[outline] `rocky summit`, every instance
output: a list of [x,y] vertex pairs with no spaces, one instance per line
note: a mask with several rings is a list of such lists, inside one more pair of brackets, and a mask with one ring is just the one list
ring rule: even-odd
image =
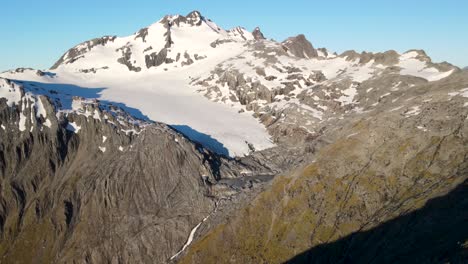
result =
[[252,32],[243,27],[224,29],[197,11],[184,15],[169,15],[129,36],[106,36],[83,42],[70,49],[48,70],[21,68],[0,73],[0,263],[468,263],[468,72],[445,62],[435,63],[423,50],[368,52],[347,51],[340,54],[324,48],[315,48],[303,34],[279,42],[268,38],[257,26]]

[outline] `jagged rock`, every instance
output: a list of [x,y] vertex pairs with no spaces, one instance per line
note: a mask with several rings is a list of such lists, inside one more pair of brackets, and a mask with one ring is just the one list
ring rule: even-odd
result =
[[255,40],[264,40],[266,39],[261,31],[259,27],[256,27],[252,33]]
[[228,31],[229,34],[234,36],[238,36],[244,40],[248,40],[246,35],[247,31],[245,28],[241,27],[236,27]]
[[318,57],[318,53],[317,52],[312,45],[306,38],[303,34],[297,35],[299,36],[289,38],[282,43],[286,50],[295,56],[301,58],[313,58]]
[[216,48],[218,46],[226,43],[230,43],[234,41],[228,39],[224,39],[222,40],[217,40],[211,43],[210,42],[210,46],[213,48]]
[[184,61],[180,64],[183,66],[188,65],[190,65],[194,63],[193,58],[192,60],[190,56],[186,51],[184,54],[184,59],[185,57],[186,61]]
[[122,57],[117,60],[117,62],[126,66],[131,71],[139,72],[141,71],[141,67],[135,67],[131,61],[132,55],[131,49],[129,47],[125,46],[126,47],[123,47],[119,50],[117,50],[122,52]]
[[148,28],[142,28],[144,29],[140,29],[137,33],[135,37],[135,39],[140,38],[141,38],[143,42],[146,42],[146,38],[148,34]]
[[158,53],[155,52],[145,56],[146,67],[148,68],[155,67],[159,66],[166,62],[167,58],[167,49],[165,48]]

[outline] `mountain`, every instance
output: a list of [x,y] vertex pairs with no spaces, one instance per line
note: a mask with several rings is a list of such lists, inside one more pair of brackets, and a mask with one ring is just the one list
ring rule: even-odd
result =
[[318,57],[318,52],[314,48],[312,45],[306,38],[303,34],[302,34],[295,37],[293,37],[289,38],[283,42],[283,47],[284,45],[285,50],[289,52],[295,56],[301,58],[311,58]]
[[464,262],[467,239],[465,194],[467,175],[468,73],[448,63],[435,63],[422,49],[400,53],[392,50],[379,53],[348,51],[338,54],[325,48],[317,48],[302,34],[281,42],[267,39],[258,27],[251,32],[242,27],[225,30],[196,10],[187,15],[167,16],[127,37],[107,36],[84,42],[70,49],[48,70],[18,69],[0,73],[0,254],[1,262],[82,263],[120,262],[125,263],[253,263],[368,262],[373,259],[382,262]]
[[[221,224],[206,230],[179,263],[354,263],[374,262],[383,263],[412,263],[418,261],[425,263],[464,263],[468,258],[468,229],[466,225],[468,201],[466,197],[468,173],[467,153],[468,113],[467,88],[459,89],[468,86],[468,74],[456,74],[453,79],[414,86],[405,91],[408,97],[398,98],[398,104],[384,109],[363,112],[329,125],[316,142],[329,142],[314,153],[312,162],[307,162],[298,168],[275,178],[271,186],[246,207],[234,213]],[[381,104],[387,104],[397,98],[391,97],[386,100],[382,98]],[[407,101],[416,105],[408,108]]]

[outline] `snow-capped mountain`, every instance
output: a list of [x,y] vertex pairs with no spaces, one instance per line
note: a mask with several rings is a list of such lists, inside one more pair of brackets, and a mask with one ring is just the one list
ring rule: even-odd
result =
[[[468,243],[460,235],[466,228],[466,185],[468,177],[468,73],[446,63],[433,63],[423,50],[374,53],[349,51],[339,54],[323,48],[315,48],[303,34],[280,42],[268,39],[258,27],[251,32],[241,27],[225,30],[196,11],[186,15],[167,16],[127,37],[108,36],[84,42],[69,50],[48,70],[18,69],[0,73],[0,262],[83,263],[284,263],[303,252],[302,261],[317,259],[332,263],[347,260],[366,262],[379,258],[393,262],[451,262],[446,252],[455,252]],[[454,243],[433,243],[441,234]],[[397,234],[395,238],[381,239],[381,234]],[[322,246],[325,251],[306,251]],[[401,250],[401,241],[408,241]]]
[[285,139],[280,136],[292,127],[287,124],[306,118],[302,123],[299,140],[305,137],[317,128],[317,124],[345,108],[358,107],[354,97],[360,93],[359,84],[371,79],[390,74],[407,75],[435,81],[448,76],[459,69],[447,64],[433,64],[423,51],[412,51],[402,54],[392,51],[378,54],[349,52],[338,55],[323,49],[317,49],[302,35],[289,38],[282,43],[266,39],[258,27],[252,33],[241,27],[225,30],[195,10],[186,16],[176,15],[166,17],[128,37],[108,36],[84,42],[66,52],[47,73],[38,74],[31,70],[10,71],[0,75],[5,78],[33,82],[37,85],[87,99],[97,99],[121,104],[140,118],[167,123],[189,137],[222,154],[233,156],[243,156],[253,151],[272,147]]

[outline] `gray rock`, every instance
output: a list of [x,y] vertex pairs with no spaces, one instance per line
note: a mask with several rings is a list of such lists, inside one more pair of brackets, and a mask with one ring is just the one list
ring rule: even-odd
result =
[[298,35],[298,36],[289,38],[282,43],[285,49],[291,53],[295,56],[301,58],[313,58],[318,57],[318,53],[317,52],[312,45],[306,38],[303,34]]
[[117,50],[118,51],[120,50],[122,53],[122,57],[116,60],[120,63],[126,66],[131,71],[139,72],[141,71],[141,67],[135,67],[131,61],[131,58],[132,52],[130,48],[131,47],[125,46]]
[[261,31],[259,27],[256,27],[252,33],[254,37],[255,40],[264,40],[266,39]]
[[154,52],[154,53],[145,56],[145,60],[146,66],[148,69],[152,67],[156,67],[161,65],[166,62],[167,58],[167,50],[168,49],[164,48],[158,53]]
[[[260,164],[263,159],[250,158],[244,161],[226,160],[211,153],[164,124],[140,121],[135,120],[121,108],[111,105],[102,105],[99,101],[81,103],[84,111],[58,115],[54,104],[45,95],[37,98],[42,101],[50,124],[45,125],[43,116],[36,118],[37,111],[22,91],[23,97],[19,105],[8,107],[4,99],[0,100],[0,123],[5,129],[0,129],[0,183],[1,188],[0,205],[0,228],[2,236],[0,246],[5,249],[1,257],[6,262],[13,260],[24,263],[35,261],[43,263],[101,263],[114,261],[148,263],[164,263],[183,246],[192,228],[214,210],[216,200],[229,194],[234,195],[242,191],[237,183],[217,185],[220,179],[239,177],[241,171],[249,170],[253,173],[272,173],[270,169]],[[26,129],[20,132],[18,124],[22,114],[27,116]],[[70,132],[71,123],[81,128]],[[85,112],[93,114],[86,117]],[[96,113],[101,119],[95,119]]]

